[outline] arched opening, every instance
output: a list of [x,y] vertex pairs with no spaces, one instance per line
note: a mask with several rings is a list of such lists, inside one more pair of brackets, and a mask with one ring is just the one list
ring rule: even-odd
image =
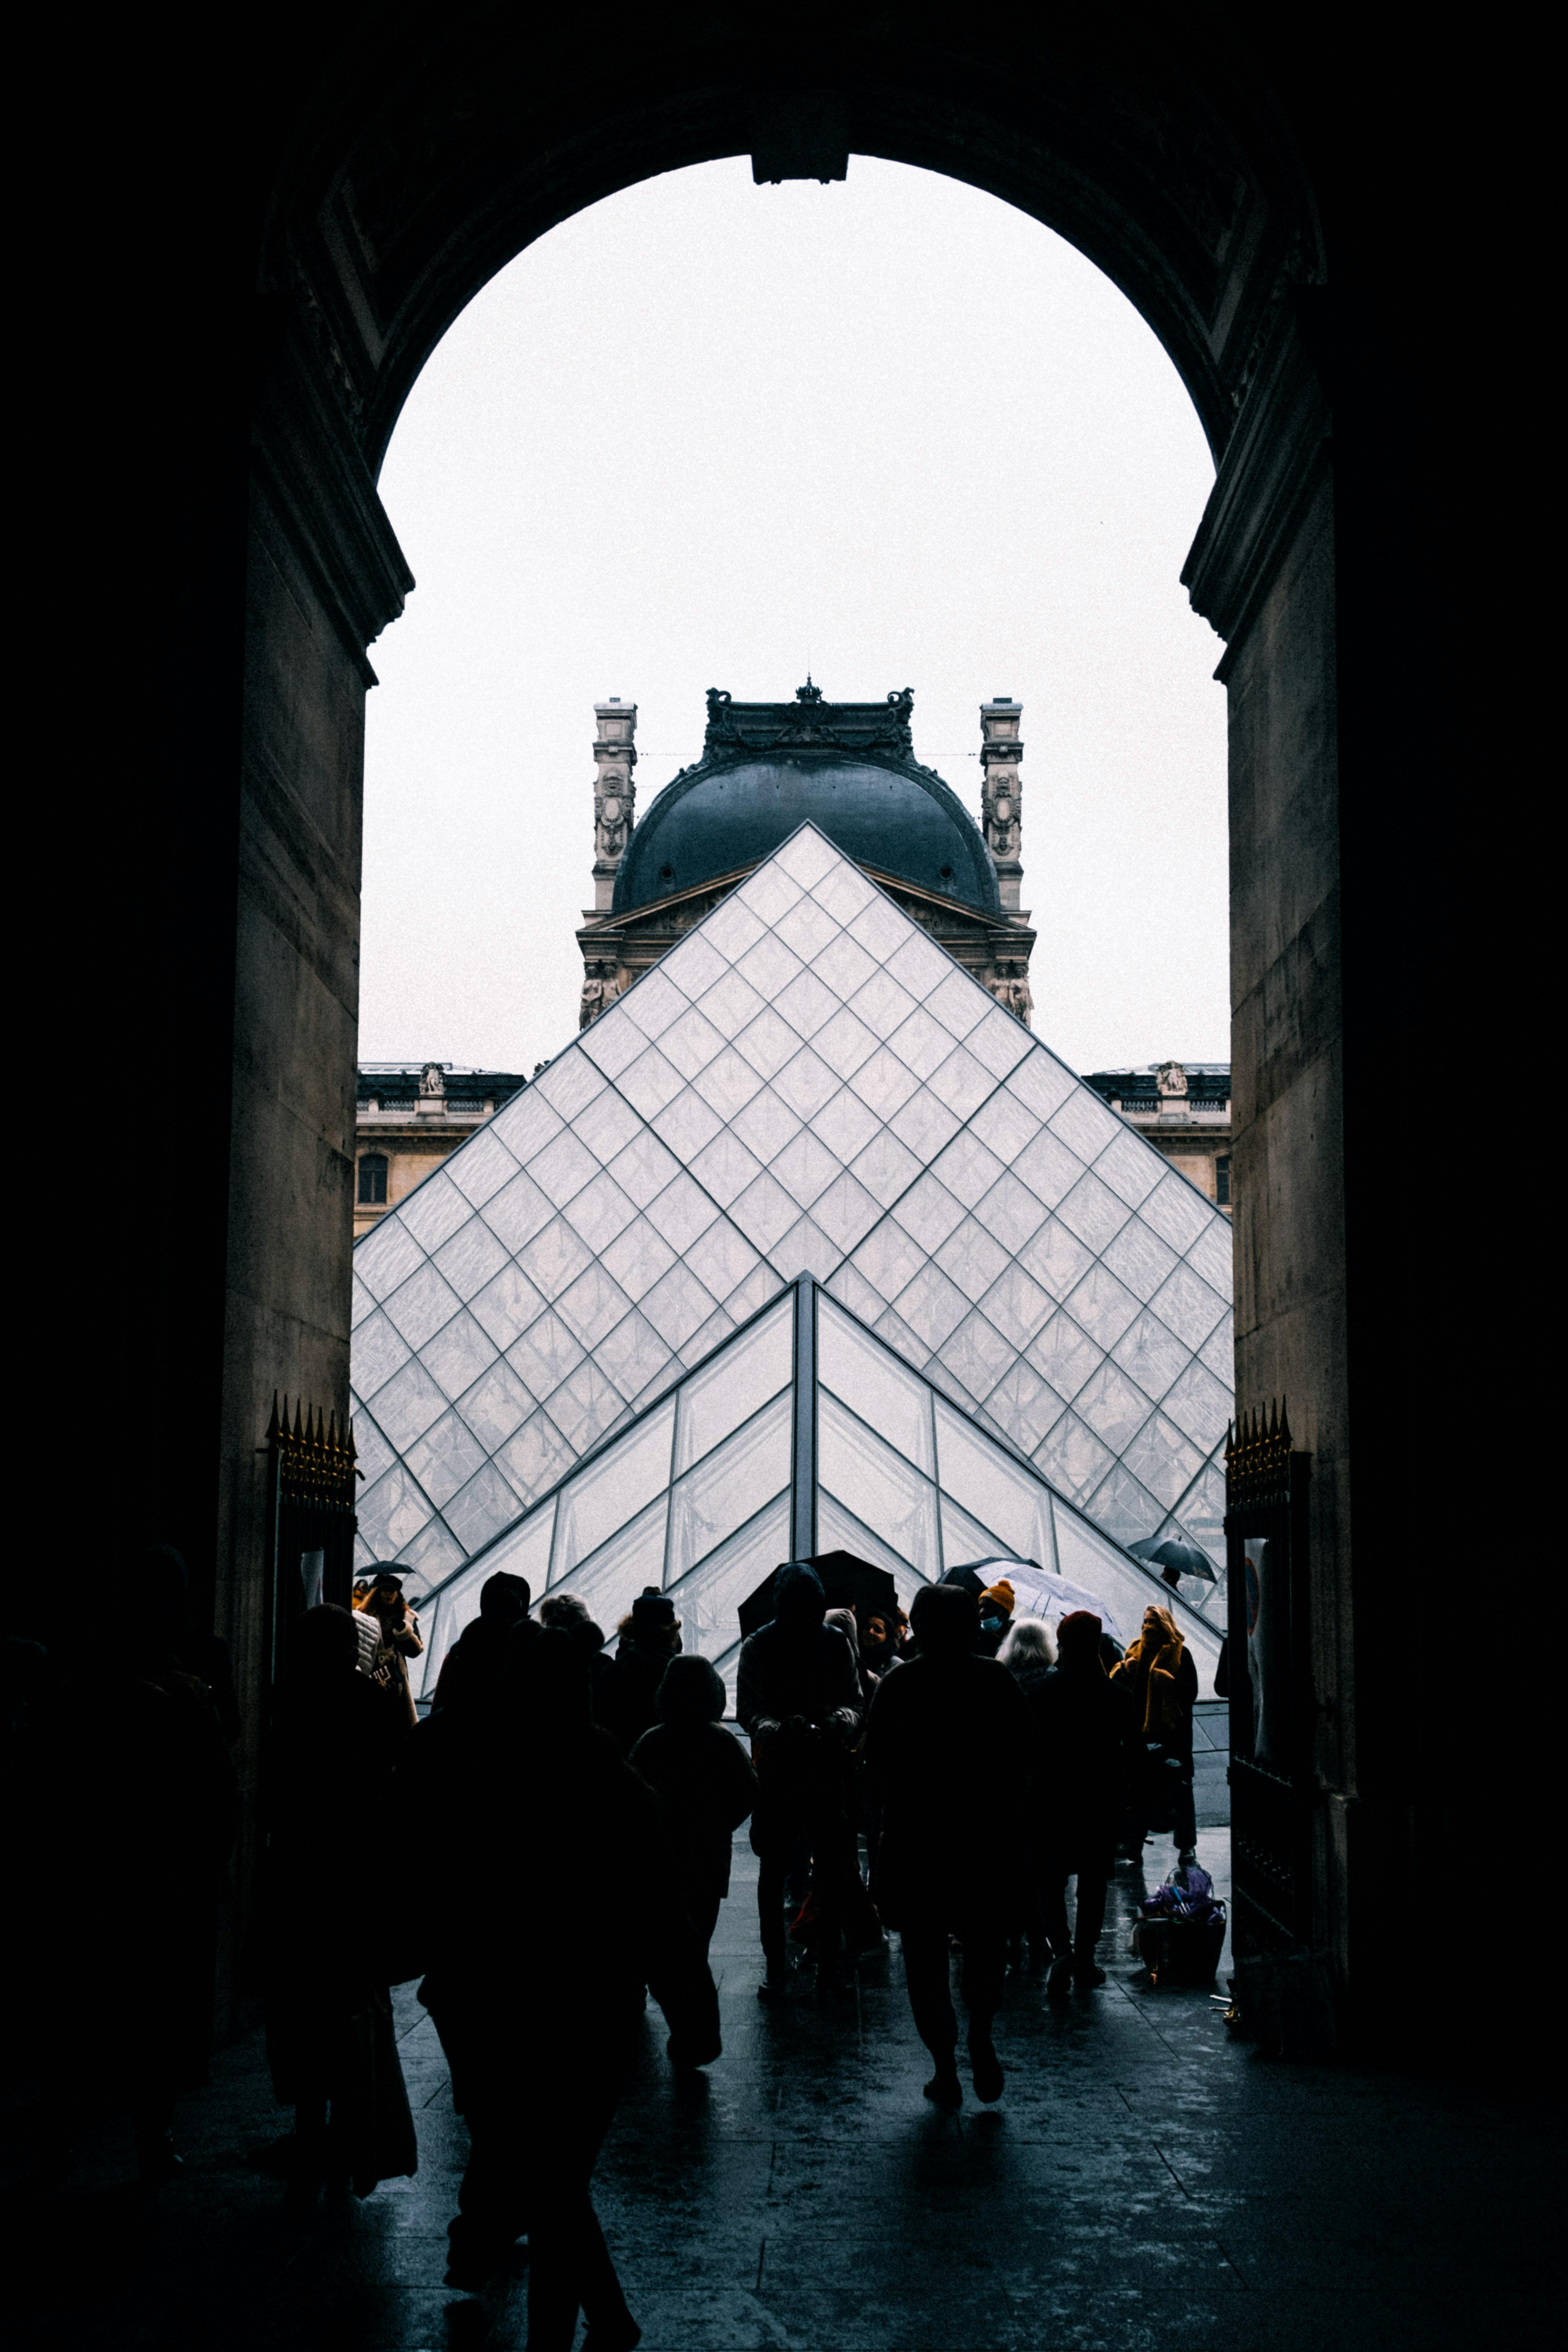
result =
[[[989,190],[1065,235],[1120,285],[1161,337],[1205,422],[1219,475],[1186,570],[1194,600],[1224,637],[1231,719],[1233,1059],[1237,1079],[1238,1397],[1289,1400],[1299,1446],[1311,1454],[1310,1769],[1291,1815],[1310,1941],[1352,2007],[1386,2008],[1397,1954],[1398,1895],[1452,1815],[1412,1770],[1402,1678],[1353,1643],[1373,1570],[1352,1566],[1352,1416],[1391,1411],[1405,1341],[1436,1309],[1412,1304],[1388,1177],[1401,1152],[1382,1076],[1416,1016],[1385,982],[1411,947],[1410,917],[1389,908],[1406,850],[1378,777],[1397,745],[1380,687],[1391,641],[1420,669],[1436,586],[1415,584],[1392,621],[1378,584],[1411,544],[1418,500],[1376,378],[1397,340],[1372,307],[1398,238],[1393,207],[1358,212],[1368,175],[1340,152],[1342,58],[1302,63],[1217,18],[1173,35],[1132,11],[1068,37],[1013,12],[937,9],[890,41],[869,13],[839,11],[805,82],[725,11],[650,26],[609,8],[551,30],[414,16],[381,58],[289,47],[260,87],[251,139],[200,156],[219,194],[196,223],[189,180],[161,180],[146,205],[149,250],[175,225],[206,308],[162,307],[153,336],[182,393],[147,409],[145,499],[159,589],[153,677],[172,724],[141,720],[147,785],[124,843],[136,909],[105,927],[142,980],[140,1053],[200,1073],[202,1115],[229,1135],[229,1180],[220,1202],[171,1143],[150,1150],[136,1181],[159,1293],[122,1316],[120,1392],[203,1393],[206,1436],[194,1459],[146,1461],[129,1438],[105,1458],[105,1494],[186,1540],[245,1679],[259,1675],[265,1492],[256,1452],[274,1389],[346,1405],[361,759],[370,646],[410,585],[374,481],[409,383],[475,288],[554,220],[652,173],[727,154],[819,178],[856,152],[921,165]],[[1399,1526],[1398,1485],[1370,1434],[1353,1452],[1358,1561]],[[1349,471],[1331,476],[1326,379],[1331,374]],[[248,602],[242,632],[236,583],[245,555]]]

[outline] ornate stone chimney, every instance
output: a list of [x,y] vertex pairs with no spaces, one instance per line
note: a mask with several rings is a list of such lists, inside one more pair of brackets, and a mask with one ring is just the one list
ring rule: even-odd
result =
[[615,698],[595,705],[595,730],[594,912],[604,913],[611,908],[616,875],[628,842],[635,817],[635,782],[637,705]]
[[1020,911],[1022,874],[1021,856],[1021,788],[1018,771],[1024,749],[1021,734],[1022,706],[1011,698],[996,698],[981,707],[983,782],[983,824],[984,838],[996,866],[1002,907],[1010,914]]

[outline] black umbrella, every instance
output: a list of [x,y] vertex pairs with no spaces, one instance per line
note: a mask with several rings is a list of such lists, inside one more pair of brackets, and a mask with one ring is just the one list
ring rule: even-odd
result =
[[1186,1540],[1172,1538],[1157,1544],[1149,1538],[1129,1547],[1132,1554],[1149,1565],[1169,1570],[1178,1576],[1188,1576],[1212,1582],[1217,1581],[1214,1567],[1205,1553]]
[[[895,1581],[889,1572],[843,1550],[836,1550],[809,1559],[823,1584],[827,1607],[848,1607],[859,1613],[881,1613],[895,1622],[900,1606]],[[739,1620],[742,1636],[749,1636],[773,1620],[776,1580],[780,1570],[776,1570],[740,1604]]]

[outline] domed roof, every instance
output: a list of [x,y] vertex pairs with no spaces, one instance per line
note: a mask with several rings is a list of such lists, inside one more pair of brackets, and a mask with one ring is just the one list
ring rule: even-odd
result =
[[808,819],[858,864],[991,914],[1001,910],[996,874],[978,826],[946,783],[914,759],[910,723],[913,690],[889,696],[881,704],[829,704],[809,681],[791,704],[738,704],[716,688],[710,691],[708,729],[702,759],[659,792],[636,827],[616,875],[612,908],[621,914],[763,860]]

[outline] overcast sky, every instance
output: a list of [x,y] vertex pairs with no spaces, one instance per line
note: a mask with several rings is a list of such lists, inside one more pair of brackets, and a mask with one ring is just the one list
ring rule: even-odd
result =
[[380,488],[419,585],[371,656],[383,682],[369,698],[361,1056],[447,1060],[528,1072],[575,1034],[582,962],[573,934],[591,895],[593,702],[615,695],[638,703],[638,808],[700,751],[708,686],[747,698],[789,698],[809,671],[831,698],[867,698],[912,685],[915,751],[979,813],[978,704],[1000,694],[1024,702],[1024,899],[1040,936],[1032,968],[1036,1030],[1076,1068],[1228,1057],[1224,691],[1211,680],[1221,644],[1190,608],[1178,577],[1214,476],[1197,416],[1157,341],[1119,291],[1068,245],[998,201],[940,176],[854,157],[846,184],[753,187],[745,158],[666,176],[605,201],[552,231],[494,279],[450,330],[413,391],[391,445]]

